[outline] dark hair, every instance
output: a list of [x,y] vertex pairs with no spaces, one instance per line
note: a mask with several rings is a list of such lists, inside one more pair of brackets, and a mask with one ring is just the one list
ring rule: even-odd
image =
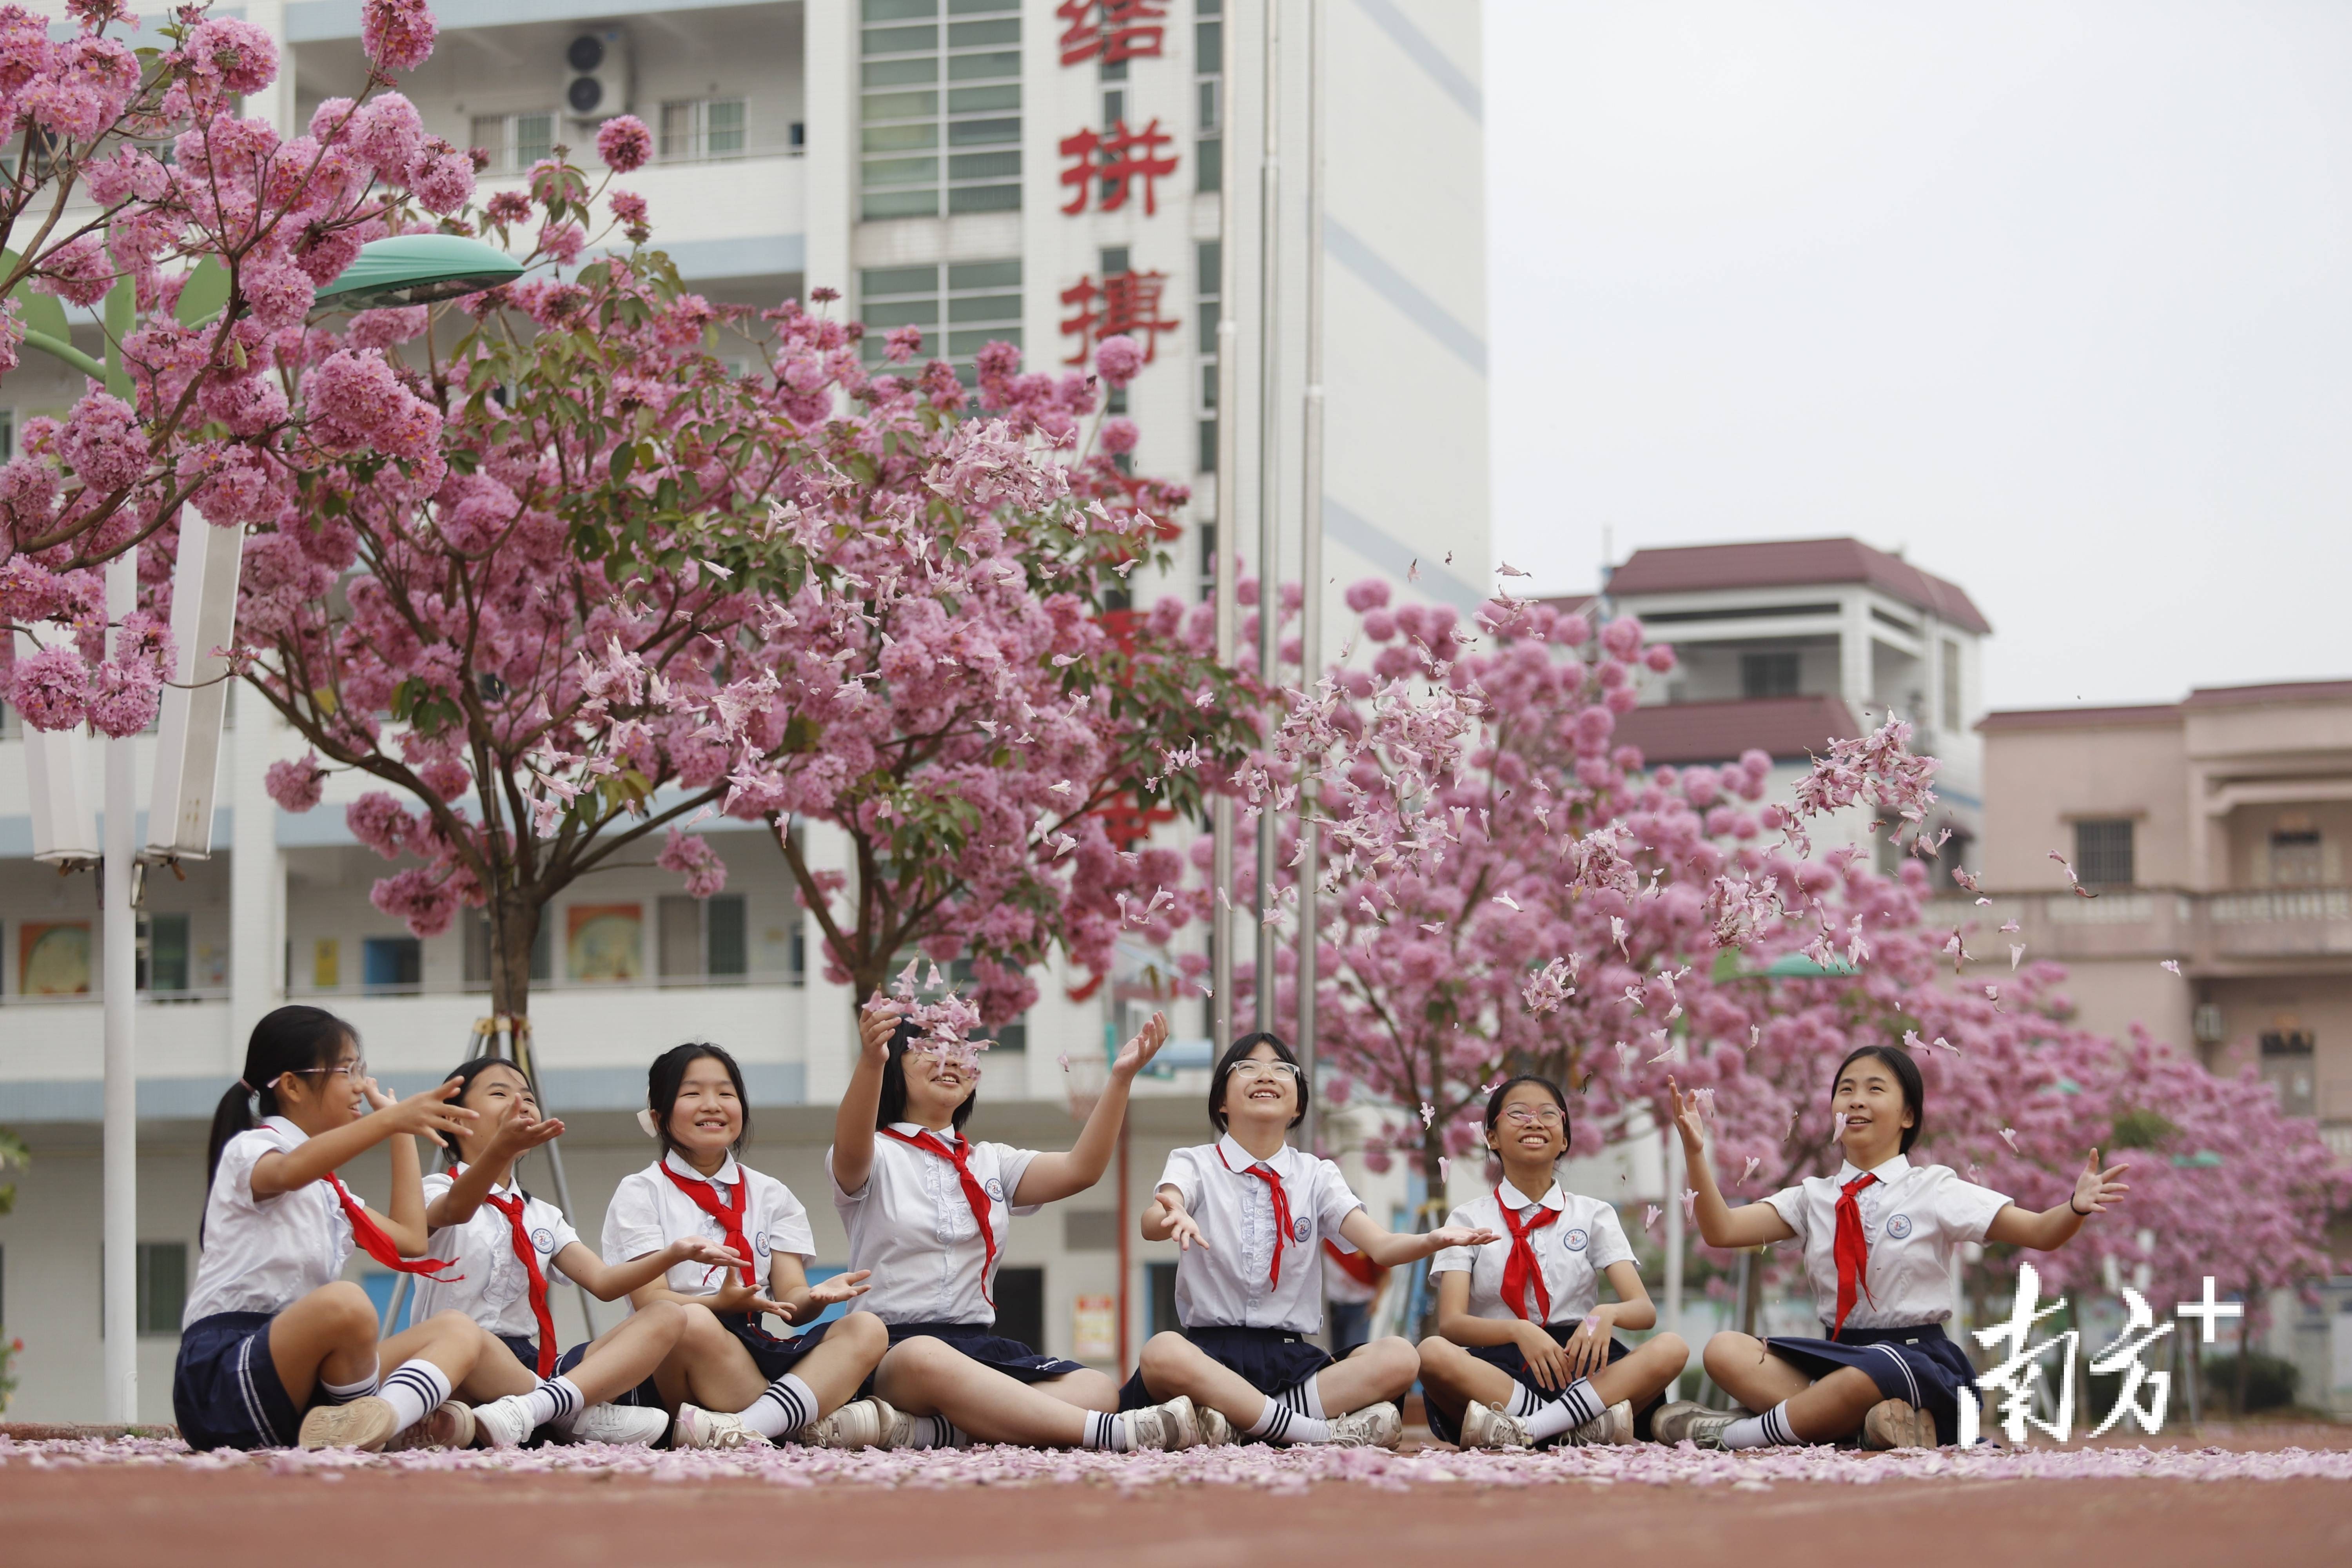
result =
[[207,1194],[226,1146],[231,1139],[259,1125],[259,1119],[278,1113],[275,1083],[283,1074],[331,1067],[345,1044],[358,1042],[357,1030],[337,1016],[317,1007],[291,1004],[274,1010],[257,1022],[250,1035],[240,1079],[222,1095],[212,1121],[206,1157]]
[[[903,1058],[920,1037],[913,1024],[902,1019],[889,1039],[877,1105],[876,1128],[879,1131],[906,1119],[907,1084]],[[976,1106],[977,1082],[952,1113],[951,1126],[961,1135]]]
[[[1224,1100],[1227,1080],[1238,1063],[1250,1058],[1260,1044],[1271,1047],[1278,1059],[1297,1068],[1299,1062],[1290,1047],[1276,1034],[1261,1031],[1236,1039],[1216,1064],[1209,1090],[1208,1104],[1210,1121],[1221,1133],[1229,1130]],[[1302,1071],[1294,1077],[1297,1091],[1297,1110],[1287,1125],[1296,1128],[1303,1121],[1309,1100],[1310,1088]]]
[[741,1107],[741,1130],[737,1139],[729,1145],[730,1152],[740,1155],[742,1143],[751,1137],[751,1124],[748,1095],[741,1069],[730,1054],[713,1043],[687,1043],[672,1047],[656,1058],[648,1071],[648,1108],[655,1120],[655,1132],[667,1154],[679,1152],[669,1129],[670,1117],[688,1068],[697,1060],[706,1058],[720,1062],[729,1075]]
[[[537,1091],[530,1075],[516,1061],[501,1057],[486,1056],[470,1058],[446,1075],[443,1082],[457,1081],[457,1089],[449,1103],[461,1105],[475,1080],[491,1068],[506,1068],[520,1077],[536,1102]],[[452,1167],[459,1161],[459,1152],[457,1135],[450,1133],[445,1152],[446,1163]]]
[[1913,1112],[1912,1125],[1902,1131],[1899,1152],[1907,1154],[1924,1127],[1924,1083],[1920,1070],[1906,1050],[1886,1045],[1874,1044],[1856,1048],[1845,1058],[1832,1079],[1831,1096],[1834,1102],[1837,1086],[1853,1062],[1868,1056],[1885,1062],[1902,1089],[1906,1108]]
[[1507,1078],[1496,1086],[1490,1094],[1485,1112],[1485,1130],[1490,1135],[1494,1132],[1506,1104],[1506,1098],[1511,1089],[1521,1085],[1533,1084],[1541,1087],[1554,1099],[1561,1112],[1564,1142],[1572,1131],[1570,1110],[1562,1089],[1554,1080],[1541,1075],[1524,1073]]

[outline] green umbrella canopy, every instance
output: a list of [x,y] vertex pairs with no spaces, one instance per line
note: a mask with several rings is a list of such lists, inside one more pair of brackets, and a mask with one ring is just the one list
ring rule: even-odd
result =
[[483,241],[454,235],[421,234],[389,237],[367,243],[351,265],[315,295],[319,303],[352,310],[416,305],[468,294],[520,278],[524,269],[515,259]]
[[1767,976],[1784,978],[1812,978],[1847,976],[1857,973],[1854,965],[1843,959],[1833,957],[1831,965],[1823,966],[1803,952],[1785,953],[1765,967],[1761,973]]

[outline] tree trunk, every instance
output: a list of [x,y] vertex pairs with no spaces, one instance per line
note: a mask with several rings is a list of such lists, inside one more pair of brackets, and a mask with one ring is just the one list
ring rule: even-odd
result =
[[2255,1288],[2250,1283],[2242,1294],[2243,1308],[2239,1320],[2237,1361],[2235,1369],[2233,1403],[2235,1415],[2242,1421],[2247,1413],[2249,1384],[2249,1363],[2251,1332]]
[[530,955],[544,910],[523,889],[508,889],[493,896],[488,905],[490,977],[492,1010],[495,1015],[518,1018],[527,1017],[530,978]]

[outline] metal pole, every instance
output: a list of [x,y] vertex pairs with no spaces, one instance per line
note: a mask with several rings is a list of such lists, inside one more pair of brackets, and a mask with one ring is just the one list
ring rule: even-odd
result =
[[1124,1218],[1130,1211],[1130,1121],[1123,1117],[1117,1149],[1117,1223],[1118,1282],[1116,1302],[1118,1326],[1117,1342],[1118,1364],[1122,1373],[1130,1365],[1130,1327],[1131,1239],[1135,1232]]
[[[132,906],[136,824],[135,735],[105,740],[105,816],[102,843],[103,1133],[104,1383],[109,1420],[126,1424],[137,1421],[137,1142],[135,1022],[136,913]],[[128,552],[107,564],[104,583],[108,621],[116,626],[136,607],[137,571],[135,555]]]
[[[1225,153],[1220,191],[1220,265],[1217,385],[1217,441],[1213,530],[1213,589],[1215,656],[1220,666],[1233,668],[1236,644],[1235,552],[1237,547],[1239,327],[1236,312],[1241,274],[1236,244],[1235,159],[1232,157],[1231,91],[1240,56],[1234,16],[1222,27],[1221,117]],[[1228,904],[1234,882],[1235,845],[1233,799],[1222,792],[1212,799],[1213,875],[1218,901],[1210,917],[1212,972],[1211,1033],[1220,1054],[1234,1040],[1233,915]]]
[[[1264,28],[1259,285],[1260,312],[1258,344],[1260,449],[1258,456],[1258,674],[1270,697],[1278,688],[1280,547],[1278,360],[1279,279],[1279,15],[1283,0],[1264,0]],[[1275,886],[1278,858],[1278,816],[1269,799],[1256,823],[1256,978],[1255,987],[1255,1027],[1269,1032],[1276,1026],[1276,958],[1280,939],[1266,917],[1278,908]],[[1265,720],[1270,727],[1276,719],[1269,706]]]
[[1664,1147],[1664,1298],[1661,1328],[1679,1334],[1682,1331],[1685,1234],[1680,1191],[1685,1174],[1680,1140],[1671,1125],[1659,1130]]
[[[493,1029],[505,1033],[509,1056],[532,1086],[542,1117],[553,1115],[541,1085],[530,1040],[530,1031],[528,1018],[500,1018],[492,1020]],[[571,1200],[559,1140],[542,1145],[549,1161],[559,1205],[568,1217],[577,1213]],[[593,1299],[585,1286],[574,1281],[588,1333],[592,1341],[600,1332]]]
[[[1324,0],[1307,0],[1307,114],[1305,295],[1306,372],[1302,400],[1301,622],[1301,686],[1311,694],[1322,670],[1322,493],[1324,452],[1323,321],[1322,270]],[[1319,855],[1317,782],[1311,773],[1303,782],[1297,808],[1301,854],[1298,868],[1297,1001],[1297,1050],[1307,1083],[1312,1086],[1316,1068]],[[1311,1099],[1301,1130],[1302,1146],[1311,1153],[1318,1149],[1318,1117]]]

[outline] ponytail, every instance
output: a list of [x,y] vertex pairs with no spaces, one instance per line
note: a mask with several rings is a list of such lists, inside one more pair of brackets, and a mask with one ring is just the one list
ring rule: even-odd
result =
[[214,1116],[208,1139],[206,1163],[206,1191],[208,1194],[224,1151],[229,1140],[259,1125],[259,1119],[278,1113],[275,1083],[284,1073],[331,1066],[345,1041],[357,1039],[356,1030],[338,1016],[318,1007],[288,1005],[272,1011],[257,1023],[249,1038],[242,1076],[221,1098]]

